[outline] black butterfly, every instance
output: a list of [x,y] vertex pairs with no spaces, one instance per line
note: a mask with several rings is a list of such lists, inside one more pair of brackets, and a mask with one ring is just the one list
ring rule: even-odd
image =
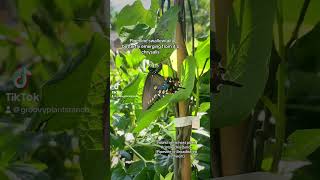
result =
[[180,82],[178,78],[173,78],[171,77],[165,78],[159,74],[162,68],[162,64],[160,64],[156,67],[151,67],[151,66],[148,68],[149,72],[146,78],[144,86],[143,93],[142,102],[143,110],[147,110],[148,109],[158,100],[162,98],[167,94],[175,93],[177,91],[182,88],[180,84]]
[[228,85],[236,87],[242,87],[242,85],[238,83],[228,80],[226,80],[224,76],[226,72],[226,70],[222,67],[221,62],[221,56],[218,52],[214,51],[214,57],[215,57],[213,61],[213,93],[218,93],[220,92],[220,88],[224,85]]

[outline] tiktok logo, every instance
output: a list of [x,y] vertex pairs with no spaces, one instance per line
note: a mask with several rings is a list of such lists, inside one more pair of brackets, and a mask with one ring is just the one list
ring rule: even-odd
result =
[[29,81],[29,77],[30,78],[32,74],[31,73],[25,66],[22,66],[18,68],[13,75],[12,80],[16,88],[17,88],[21,89],[27,87]]

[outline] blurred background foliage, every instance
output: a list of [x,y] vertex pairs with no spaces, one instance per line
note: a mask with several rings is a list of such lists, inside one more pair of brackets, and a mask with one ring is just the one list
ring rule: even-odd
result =
[[[308,179],[312,180],[319,179],[319,172],[315,169],[319,169],[320,145],[319,139],[320,135],[319,110],[319,53],[320,17],[317,9],[320,7],[320,1],[285,0],[269,1],[264,4],[249,0],[234,1],[234,13],[229,19],[228,46],[228,63],[227,68],[229,72],[226,76],[243,84],[242,90],[232,90],[232,88],[224,87],[221,94],[217,95],[217,100],[213,103],[218,103],[214,117],[214,126],[221,127],[235,125],[241,121],[249,119],[254,128],[253,134],[254,150],[253,156],[256,160],[254,166],[254,171],[276,171],[293,179]],[[279,129],[284,132],[284,137],[285,144],[281,145],[282,157],[279,164],[279,169],[271,170],[273,154],[277,151],[276,140],[278,141]],[[284,88],[284,117],[279,117],[278,110],[281,103],[278,98],[280,86]],[[308,7],[296,37],[292,35],[298,23],[302,8],[309,1]],[[265,61],[269,63],[262,67],[258,66],[250,70],[245,70],[258,61]],[[257,93],[259,94],[252,106],[247,105]],[[266,71],[266,79],[258,80],[262,71]],[[283,83],[277,84],[279,77],[285,78]],[[260,87],[262,80],[264,89],[258,93],[259,88],[253,86]],[[255,73],[255,69],[264,68],[269,64],[268,69],[262,69]],[[283,67],[282,75],[276,72]],[[245,77],[245,73],[252,73],[252,75]],[[283,29],[279,28],[278,24],[282,24]],[[250,62],[252,57],[256,57],[254,61]],[[281,119],[286,120],[283,125]],[[295,41],[290,41],[293,36]],[[264,26],[264,29],[256,30]],[[248,99],[244,105],[244,99]],[[279,37],[283,37],[282,41]]]
[[[21,0],[11,1],[7,0],[0,0],[0,75],[0,158],[0,180],[19,179],[23,180],[40,179],[107,179],[108,171],[106,160],[106,154],[103,149],[102,118],[102,107],[106,88],[106,84],[109,73],[107,64],[109,43],[107,38],[109,34],[107,22],[107,5],[105,0]],[[90,111],[86,113],[54,113],[50,114],[38,113],[31,113],[21,114],[13,112],[9,113],[7,107],[54,107],[67,108],[76,107],[80,108],[87,107]],[[25,66],[32,74],[28,87],[21,89],[14,88],[11,78],[14,72],[21,66]],[[41,102],[27,101],[8,101],[6,93],[24,93],[41,95]]]

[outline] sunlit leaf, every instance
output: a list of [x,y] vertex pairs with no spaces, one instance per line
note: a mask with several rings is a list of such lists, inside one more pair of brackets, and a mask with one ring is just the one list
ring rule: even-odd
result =
[[320,129],[306,129],[304,130],[298,130],[296,131],[288,137],[288,144],[289,145],[285,146],[283,154],[285,159],[294,160],[304,160],[312,153],[317,149],[320,147]]
[[202,74],[206,73],[210,68],[210,37],[209,37],[204,41],[198,43],[197,49],[195,53],[195,58],[197,63],[197,67],[198,71],[197,76],[200,76],[202,72]]
[[183,66],[185,67],[185,69],[184,73],[183,73],[181,82],[184,89],[180,89],[179,91],[174,94],[171,94],[167,95],[163,98],[156,102],[151,108],[146,111],[140,116],[138,121],[137,126],[134,130],[136,133],[149,126],[151,122],[155,121],[157,117],[159,117],[160,113],[167,107],[169,103],[175,103],[184,100],[188,99],[192,91],[194,86],[195,76],[195,67],[196,69],[195,59],[191,56],[190,56],[185,59]]
[[[178,18],[179,7],[175,6],[173,7],[172,7],[167,11],[164,14],[160,19],[158,24],[156,27],[155,31],[149,38],[149,40],[158,40],[156,39],[163,40],[169,40],[173,43],[153,43],[150,45],[171,45],[175,44],[175,40],[174,39],[176,25]],[[159,51],[159,54],[145,54],[147,59],[148,59],[156,63],[162,62],[163,61],[169,59],[170,56],[175,49],[176,48],[164,48],[160,49],[156,49]],[[152,51],[152,49],[143,49],[141,50]]]
[[[117,20],[115,23],[117,32],[120,32],[122,27],[127,26],[134,25],[139,23],[148,25],[150,27],[154,27],[155,25],[157,14],[156,9],[157,11],[158,5],[158,1],[156,0],[152,0],[151,6],[151,10],[149,10],[145,9],[141,1],[142,0],[137,0],[131,5],[127,5],[121,10],[117,16],[116,15]],[[130,17],[130,19],[127,18]]]

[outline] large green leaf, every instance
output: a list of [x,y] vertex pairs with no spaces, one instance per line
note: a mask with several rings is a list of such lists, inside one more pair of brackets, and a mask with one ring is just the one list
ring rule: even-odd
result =
[[[299,0],[282,0],[283,2],[283,11],[284,15],[283,20],[284,18],[284,32],[293,32],[294,29],[300,14],[301,9],[305,1]],[[299,34],[303,34],[311,29],[313,25],[320,21],[319,10],[320,5],[320,1],[310,1],[310,3],[306,14],[303,21]],[[284,33],[284,39],[286,43],[289,39],[290,39],[292,34],[290,33]],[[277,37],[276,38],[275,40],[277,40]],[[277,41],[276,42],[278,45]]]
[[306,129],[304,130],[298,130],[296,131],[288,137],[288,144],[289,145],[285,146],[283,154],[285,159],[294,160],[304,160],[312,153],[318,148],[320,147],[320,129]]
[[0,179],[3,180],[10,180],[10,178],[8,174],[6,173],[8,173],[5,169],[1,168],[0,169]]
[[[169,40],[175,43],[174,38],[176,26],[176,24],[178,20],[178,15],[179,9],[177,6],[173,6],[175,7],[171,7],[168,11],[166,11],[160,19],[158,24],[156,28],[155,27],[155,31],[149,38],[149,40],[158,40],[156,39],[163,40]],[[159,50],[159,54],[145,54],[147,59],[148,59],[156,63],[162,62],[163,61],[169,58],[172,53],[175,49],[171,48],[165,48],[161,49],[157,49]],[[153,43],[149,45],[170,45],[173,43]],[[150,51],[153,49],[147,48],[145,49],[141,49],[143,50]]]
[[210,64],[209,60],[210,56],[210,37],[208,37],[205,41],[199,42],[199,44],[195,53],[195,58],[197,63],[197,67],[198,71],[197,76],[202,75],[199,73],[206,73],[210,68]]
[[[59,73],[51,80],[46,83],[42,88],[42,92],[41,107],[46,108],[56,107],[57,108],[83,108],[87,100],[91,79],[92,74],[97,64],[105,55],[108,51],[107,43],[103,37],[99,34],[95,34],[90,42],[86,48],[77,58],[72,60],[67,66],[64,70]],[[44,114],[45,118],[50,118],[47,126],[49,130],[62,130],[75,127],[79,121],[82,113],[71,112],[61,112],[59,113]]]
[[[303,5],[304,1],[298,0],[283,0],[283,4],[284,16],[284,20],[285,22],[295,24],[300,14],[301,9]],[[310,4],[306,15],[304,20],[304,24],[312,25],[316,23],[320,20],[319,14],[318,7],[320,7],[320,1],[310,1]],[[288,33],[288,37],[289,36],[292,34]]]
[[142,82],[145,78],[145,76],[141,73],[139,73],[135,79],[127,86],[123,89],[124,102],[127,103],[134,103],[142,101],[137,100],[138,96],[137,95],[139,91],[139,87],[141,87]]
[[117,167],[112,170],[112,174],[111,179],[114,180],[130,180],[132,179],[126,172],[124,168],[120,165],[117,166]]
[[320,21],[319,23],[315,25],[313,29],[303,36],[297,40],[294,44],[289,50],[289,69],[298,69],[305,72],[312,72],[316,74],[319,71],[320,67],[320,52],[319,54],[320,48],[319,44],[320,34]]
[[109,175],[107,167],[107,162],[104,150],[100,149],[89,149],[81,148],[80,161],[81,170],[84,180],[99,179],[103,180],[104,179],[108,179]]
[[156,20],[157,16],[158,2],[157,0],[152,0],[151,2],[151,6],[149,10],[145,9],[141,1],[142,0],[137,0],[131,5],[126,5],[120,12],[117,16],[116,15],[117,20],[115,23],[117,32],[120,32],[123,27],[126,26],[134,25],[139,23],[141,24],[145,24],[151,27],[154,27],[155,25]]
[[137,68],[140,64],[145,58],[145,57],[139,49],[134,49],[130,52],[128,52],[124,55],[127,62],[129,66],[130,67]]
[[151,29],[150,27],[145,24],[135,24],[137,25],[123,27],[120,32],[119,34],[121,42],[124,44],[130,43],[130,39],[138,40],[139,39],[143,39],[147,36]]
[[21,19],[27,21],[31,21],[32,14],[36,12],[38,7],[39,7],[39,0],[31,0],[27,1],[23,0],[19,0],[18,2],[17,0],[17,7],[18,13]]
[[184,100],[188,99],[193,90],[195,78],[195,72],[196,66],[194,57],[190,56],[185,59],[183,66],[185,67],[185,69],[182,75],[182,80],[181,78],[182,86],[186,89],[182,89],[175,93],[176,94],[171,94],[167,95],[163,98],[156,102],[151,108],[146,111],[140,116],[138,121],[137,126],[134,130],[135,133],[139,132],[150,125],[151,122],[155,121],[157,117],[159,117],[162,111],[167,107],[169,103],[175,103]]
[[[276,7],[276,0],[266,1],[262,1],[246,0],[245,4],[244,11],[238,13],[243,13],[243,18],[241,22],[230,24],[228,38],[240,36],[240,44],[230,45],[228,46],[240,48],[236,51],[228,51],[228,71],[227,78],[237,81],[244,86],[240,88],[230,87],[226,86],[222,88],[221,92],[214,97],[213,107],[214,119],[212,124],[215,128],[235,124],[245,119],[249,114],[262,95],[266,82],[268,74],[268,65],[272,44],[272,33]],[[233,28],[238,28],[241,27],[240,31],[234,31]],[[229,21],[232,22],[237,21],[237,19],[233,19]],[[229,43],[235,43],[238,41],[229,41]],[[232,34],[238,32],[242,34]],[[234,18],[238,16],[233,16]]]
[[134,176],[141,172],[145,167],[145,163],[141,160],[139,161],[137,161],[131,164],[127,171],[127,173]]

